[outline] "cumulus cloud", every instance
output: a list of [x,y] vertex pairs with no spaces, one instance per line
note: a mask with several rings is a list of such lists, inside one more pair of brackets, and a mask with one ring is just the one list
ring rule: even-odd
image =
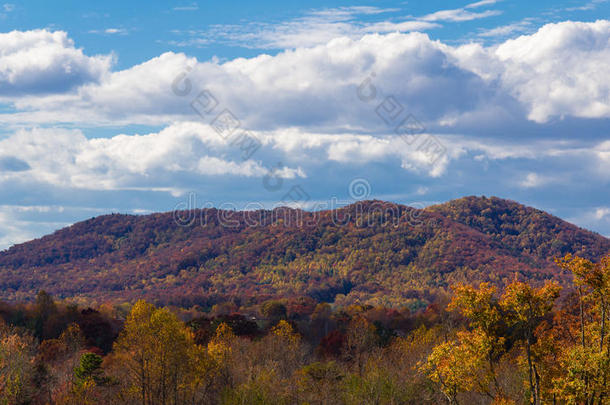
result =
[[601,20],[594,23],[565,22],[557,24],[548,24],[532,35],[509,40],[498,47],[494,53],[504,67],[502,78],[505,88],[512,89],[516,97],[529,107],[529,118],[538,122],[545,122],[552,116],[569,115],[588,118],[610,117],[610,79],[606,67],[610,65],[610,21]]
[[[430,148],[428,134],[421,135],[421,139],[409,144],[396,135],[379,138],[368,135],[303,133],[297,129],[277,131],[249,132],[260,144],[260,148],[245,156],[243,147],[234,139],[224,139],[209,125],[193,122],[184,122],[171,125],[159,132],[142,135],[118,135],[111,138],[99,138],[87,139],[80,130],[34,128],[30,130],[21,130],[0,142],[0,149],[11,158],[0,158],[5,170],[0,171],[0,182],[19,180],[70,188],[96,190],[144,189],[174,192],[203,179],[221,176],[255,178],[262,178],[271,174],[275,177],[286,179],[303,179],[307,177],[307,167],[321,166],[327,161],[343,164],[365,164],[371,162],[383,162],[390,158],[395,159],[398,165],[415,172],[437,176],[443,173],[449,161],[446,151]],[[273,167],[266,166],[264,162],[281,162]]]
[[0,33],[0,92],[2,98],[12,95],[59,93],[68,91],[86,83],[99,81],[110,69],[112,62],[112,56],[86,56],[81,49],[75,48],[72,40],[68,38],[67,33],[61,31],[51,32],[44,30],[14,31],[7,33]]
[[[20,130],[8,138],[0,141],[0,149],[12,157],[0,160],[9,169],[0,172],[0,180],[7,181],[17,179],[32,181],[63,187],[112,190],[137,187],[153,189],[168,188],[189,180],[184,174],[199,176],[225,176],[262,177],[268,174],[270,170],[254,159],[228,158],[227,154],[239,155],[238,145],[228,143],[208,126],[197,123],[181,123],[167,128],[158,133],[143,135],[118,135],[111,138],[101,138],[87,139],[80,130],[52,129],[37,128],[30,130]],[[276,176],[288,179],[307,176],[300,167],[292,168],[283,166],[274,172]]]
[[[0,147],[11,157],[0,160],[6,167],[0,178],[6,180],[22,179],[63,187],[112,190],[156,190],[178,195],[201,179],[216,177],[233,177],[260,178],[270,174],[286,179],[305,179],[310,171],[318,170],[329,162],[348,167],[384,163],[420,175],[439,177],[446,173],[451,163],[465,156],[474,156],[478,162],[484,159],[501,161],[523,159],[535,161],[560,156],[565,158],[590,160],[596,156],[596,149],[588,150],[581,145],[569,144],[561,141],[549,142],[532,141],[512,144],[461,136],[423,133],[411,138],[394,134],[374,135],[351,133],[311,133],[295,128],[267,131],[248,131],[261,144],[249,158],[244,158],[236,137],[227,139],[221,136],[209,125],[198,122],[174,123],[158,132],[141,135],[122,134],[109,138],[87,139],[80,130],[48,129],[19,130],[11,137],[0,142]],[[550,174],[527,173],[517,186],[524,188],[532,188],[547,184],[555,179]],[[276,165],[269,162],[285,162]]]
[[541,123],[547,122],[553,117],[610,118],[610,80],[605,67],[610,64],[610,21],[600,20],[593,23],[567,22],[545,25],[532,35],[524,35],[489,48],[474,44],[467,45],[451,50],[463,68],[472,70],[491,83],[500,82],[503,90],[517,99],[527,109],[527,116],[530,120]]
[[[62,122],[79,122],[102,124],[168,124],[176,120],[193,119],[194,112],[189,105],[204,88],[210,90],[221,107],[230,109],[246,127],[255,130],[300,127],[312,132],[343,131],[347,129],[381,133],[389,130],[374,111],[387,96],[393,96],[406,111],[416,117],[429,129],[454,128],[466,129],[480,128],[484,121],[503,127],[508,122],[530,121],[543,124],[554,118],[610,118],[610,80],[604,68],[610,64],[610,21],[602,20],[592,23],[567,22],[545,25],[536,32],[489,47],[478,44],[450,46],[421,33],[370,35],[357,39],[342,37],[317,46],[284,51],[274,56],[262,55],[250,58],[239,58],[222,63],[215,61],[200,62],[183,54],[169,52],[125,70],[101,73],[72,92],[41,97],[21,97],[13,100],[19,112],[3,116],[6,122],[16,124]],[[363,103],[357,97],[357,89],[368,77],[377,92],[374,101]],[[38,71],[37,80],[57,74],[57,69]],[[176,85],[190,87],[182,98],[171,90]],[[47,33],[43,36],[56,36],[67,41],[65,33]],[[85,58],[79,50],[67,47]],[[26,87],[23,78],[20,89]]]
[[[263,55],[249,59],[241,58],[224,63],[198,61],[181,54],[167,53],[129,69],[110,74],[99,83],[80,86],[76,94],[21,99],[16,101],[16,107],[29,111],[13,116],[14,120],[65,121],[90,122],[163,124],[195,113],[189,105],[203,88],[210,90],[221,106],[234,112],[247,128],[259,130],[296,126],[311,129],[357,127],[370,131],[392,131],[375,113],[377,106],[388,96],[396,97],[404,109],[422,121],[431,121],[450,115],[483,108],[495,90],[489,88],[479,76],[452,63],[443,45],[420,33],[397,34],[369,35],[359,40],[339,38],[313,48],[285,51],[275,56]],[[359,85],[374,72],[375,78],[373,84],[378,91],[376,99],[362,102],[357,93]],[[189,87],[186,97],[177,96],[171,89],[179,78],[177,85]],[[39,114],[50,111],[54,114]]]

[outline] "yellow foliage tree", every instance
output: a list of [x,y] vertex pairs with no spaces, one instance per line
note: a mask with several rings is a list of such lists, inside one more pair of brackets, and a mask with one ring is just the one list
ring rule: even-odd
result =
[[143,405],[171,405],[196,403],[206,396],[211,386],[213,366],[206,351],[194,344],[192,332],[173,314],[165,308],[158,308],[143,301],[137,301],[126,320],[125,327],[114,346],[115,354],[125,371],[125,388],[123,395],[137,399]]
[[603,257],[598,264],[577,256],[567,255],[555,261],[561,268],[571,271],[574,277],[574,283],[577,287],[579,302],[579,318],[580,345],[567,345],[561,352],[560,364],[564,372],[555,379],[556,395],[569,403],[601,404],[608,403],[608,380],[610,376],[610,348],[607,338],[607,325],[610,295],[610,256]]
[[501,318],[500,308],[495,297],[496,288],[488,283],[481,283],[478,288],[461,284],[454,287],[454,295],[448,309],[458,311],[469,320],[469,330],[457,332],[455,341],[442,343],[434,348],[427,361],[426,368],[431,379],[440,384],[441,389],[451,404],[457,404],[459,392],[477,391],[493,400],[498,400],[504,397],[496,375],[495,365],[503,351],[504,338],[499,334],[498,329]]
[[537,405],[541,404],[541,383],[539,359],[547,353],[542,353],[538,350],[534,354],[532,350],[535,343],[535,330],[542,320],[552,309],[555,301],[559,295],[561,288],[557,283],[547,282],[543,287],[535,288],[526,283],[515,280],[507,286],[500,302],[500,306],[504,309],[505,317],[509,326],[515,327],[524,343],[528,372],[528,382],[531,399],[531,403]]
[[0,404],[16,404],[29,403],[34,392],[34,387],[31,380],[33,375],[34,367],[35,343],[33,338],[29,335],[18,333],[10,328],[0,325],[0,359]]
[[208,352],[213,359],[217,361],[217,363],[222,364],[226,362],[232,351],[232,343],[235,341],[236,337],[229,325],[223,322],[216,328],[215,335],[210,341],[207,346]]

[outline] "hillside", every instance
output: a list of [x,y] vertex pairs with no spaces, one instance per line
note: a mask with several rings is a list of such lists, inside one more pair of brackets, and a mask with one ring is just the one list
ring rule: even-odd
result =
[[408,305],[413,308],[424,306],[434,294],[454,282],[486,280],[501,284],[514,277],[515,272],[534,282],[548,277],[565,278],[551,261],[553,257],[572,252],[595,260],[610,251],[610,240],[594,233],[584,230],[541,211],[499,198],[467,197],[421,210],[377,201],[360,202],[338,210],[314,213],[284,208],[272,211],[238,212],[209,209],[177,213],[189,224],[179,225],[173,212],[141,216],[113,214],[90,219],[0,253],[0,300],[30,300],[40,288],[60,297],[102,301],[127,301],[142,297],[158,302],[188,306],[196,304],[206,307],[229,299],[243,305],[271,298],[308,296],[320,301],[363,302],[379,305]]

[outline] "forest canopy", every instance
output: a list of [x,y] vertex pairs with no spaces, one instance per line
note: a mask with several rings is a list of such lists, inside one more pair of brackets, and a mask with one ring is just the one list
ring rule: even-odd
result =
[[141,299],[129,308],[106,305],[96,309],[81,309],[64,301],[58,301],[42,290],[32,304],[3,304],[0,308],[0,404],[251,404],[400,404],[545,404],[550,403],[609,404],[610,346],[608,331],[610,280],[610,255],[595,262],[570,254],[554,261],[573,276],[566,286],[550,280],[537,284],[515,277],[502,288],[487,282],[452,285],[449,294],[419,311],[362,305],[341,306],[311,301],[269,300],[246,312],[220,310],[203,314],[156,306]]

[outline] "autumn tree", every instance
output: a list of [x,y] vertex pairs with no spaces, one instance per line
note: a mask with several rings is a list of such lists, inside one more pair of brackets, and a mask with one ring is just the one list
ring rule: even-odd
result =
[[34,373],[36,344],[33,337],[26,333],[18,331],[5,325],[0,325],[0,403],[5,404],[26,404],[30,402],[34,394],[35,387],[32,380]]
[[534,354],[532,349],[536,338],[535,333],[536,329],[545,316],[552,310],[555,301],[558,297],[561,288],[557,283],[547,282],[543,287],[535,288],[526,283],[515,280],[505,288],[499,304],[504,311],[505,318],[509,326],[515,328],[524,344],[528,371],[528,381],[532,404],[539,405],[541,401],[541,383],[539,359],[546,353],[542,353],[538,350]]
[[165,308],[157,308],[143,301],[138,301],[132,309],[126,321],[124,329],[114,347],[115,355],[119,361],[119,367],[125,370],[124,375],[126,387],[123,394],[128,397],[134,392],[139,403],[143,405],[171,405],[197,403],[197,398],[210,388],[210,360],[203,348],[194,345],[192,333],[175,315]]
[[232,363],[234,359],[235,344],[238,339],[228,324],[223,322],[216,329],[215,334],[207,345],[207,351],[209,355],[214,361],[216,365],[219,378],[224,385],[233,386],[234,377],[231,368]]
[[355,365],[358,375],[362,376],[366,360],[367,354],[371,352],[376,346],[378,342],[378,337],[375,326],[364,317],[359,315],[352,319],[347,328],[345,335],[344,347],[343,348],[344,357]]
[[555,261],[561,268],[571,271],[574,277],[574,283],[578,292],[580,343],[565,347],[561,355],[561,363],[564,373],[556,379],[556,389],[559,396],[569,402],[590,404],[606,402],[608,397],[607,388],[610,371],[610,344],[606,338],[610,291],[610,256],[603,257],[598,264],[577,256],[567,255]]
[[458,404],[458,394],[463,392],[476,391],[494,400],[498,400],[504,397],[503,390],[499,383],[497,376],[496,366],[500,357],[504,352],[504,337],[501,333],[501,313],[496,294],[496,288],[488,283],[481,283],[478,288],[466,285],[458,285],[454,287],[454,295],[449,305],[450,310],[458,311],[463,316],[468,319],[468,329],[456,332],[455,341],[448,341],[440,344],[433,349],[427,361],[426,368],[431,379],[440,384],[441,389],[451,404]]
[[285,320],[281,320],[276,326],[272,328],[270,332],[262,341],[267,353],[267,360],[273,361],[277,366],[277,371],[279,375],[284,377],[289,376],[301,366],[304,356],[301,336],[296,332],[291,324]]

